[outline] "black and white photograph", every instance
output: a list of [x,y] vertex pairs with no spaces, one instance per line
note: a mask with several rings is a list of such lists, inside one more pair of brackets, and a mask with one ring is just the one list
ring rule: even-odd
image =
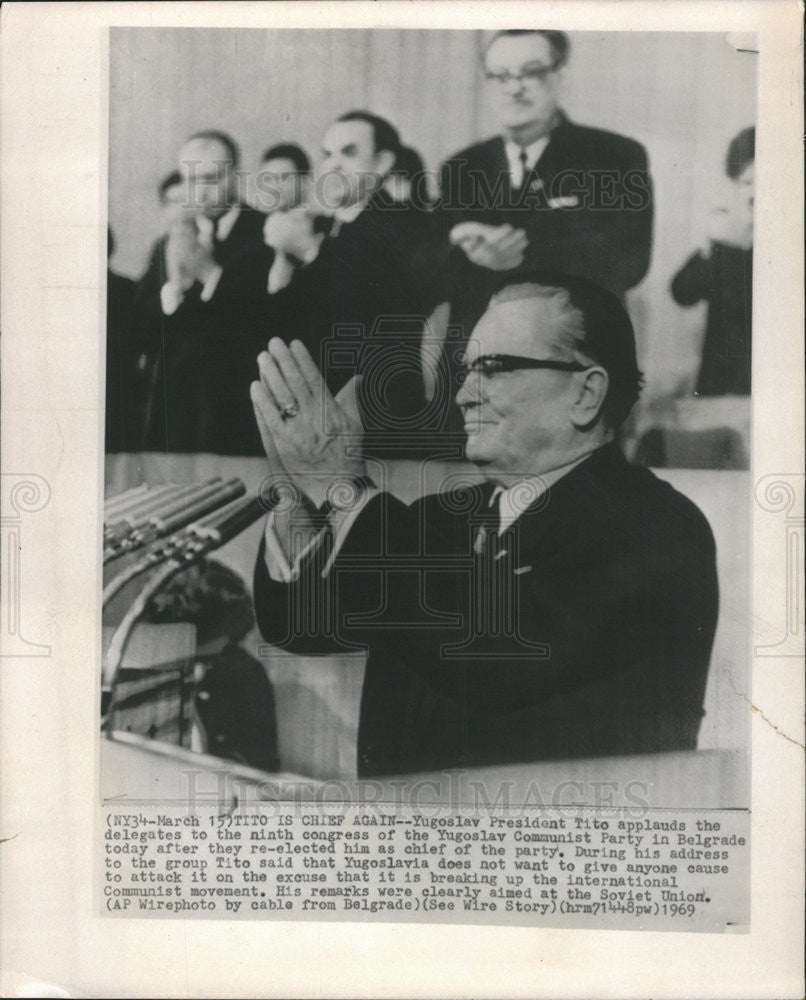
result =
[[[794,279],[802,193],[785,64],[797,83],[803,70],[760,4],[706,4],[675,19],[651,3],[568,5],[300,3],[229,5],[114,5],[96,15],[87,4],[47,5],[46,28],[11,4],[18,53],[52,45],[53,63],[39,78],[56,92],[64,72],[90,109],[83,118],[2,76],[4,106],[23,101],[4,128],[4,299],[3,637],[7,717],[52,740],[38,762],[60,786],[52,808],[88,832],[63,840],[58,856],[90,859],[73,878],[95,940],[130,942],[102,968],[68,945],[36,970],[13,966],[7,995],[93,995],[120,968],[112,995],[146,995],[157,967],[167,968],[158,995],[347,995],[359,980],[337,957],[360,930],[365,995],[647,995],[738,996],[741,965],[767,955],[768,907],[796,910],[802,872],[785,805],[801,747],[803,612],[802,427],[802,279]],[[286,928],[300,955],[272,986],[240,965],[247,942]],[[30,178],[40,178],[49,133],[68,137],[52,158],[61,186],[13,203],[31,144],[23,128],[40,115]],[[794,996],[789,932],[778,968],[743,980],[756,996]],[[15,866],[10,900],[31,921],[8,939],[17,958],[33,953],[38,902],[23,899]],[[237,985],[226,986],[214,961],[216,927],[232,936]],[[41,272],[14,263],[24,220],[40,240]],[[472,976],[495,951],[513,976],[504,989]],[[413,956],[394,986],[379,941]],[[693,981],[657,958],[688,943]],[[448,983],[452,933],[475,958]],[[15,804],[0,833],[9,856],[25,814]],[[549,943],[565,941],[577,969],[570,977]],[[167,965],[184,934],[185,973]],[[30,446],[8,448],[10,417]],[[82,970],[69,984],[55,973],[75,960]],[[611,971],[601,989],[587,954]],[[70,893],[54,881],[53,914]],[[726,975],[711,982],[708,954]]]
[[[658,772],[676,785],[662,805],[747,805],[745,710],[730,691],[746,684],[750,638],[747,630],[753,225],[757,47],[749,35],[541,31],[113,29],[110,36],[109,262],[107,298],[103,724],[108,735],[127,734],[131,755],[154,739],[266,770],[320,781],[495,767],[528,779],[531,764],[608,757],[619,776]],[[695,767],[698,787],[684,793],[675,774]]]

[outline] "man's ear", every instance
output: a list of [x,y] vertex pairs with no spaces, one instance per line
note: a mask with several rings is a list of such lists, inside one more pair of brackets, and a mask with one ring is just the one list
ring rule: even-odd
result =
[[595,366],[579,374],[577,382],[578,389],[574,401],[571,419],[574,425],[581,429],[591,426],[599,416],[609,388],[609,375],[603,367]]
[[381,150],[376,153],[375,158],[377,170],[380,175],[384,178],[388,175],[394,166],[396,157],[394,153],[390,150]]

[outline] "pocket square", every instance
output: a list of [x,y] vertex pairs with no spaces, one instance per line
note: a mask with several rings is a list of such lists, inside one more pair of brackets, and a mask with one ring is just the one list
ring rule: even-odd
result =
[[560,196],[553,198],[548,198],[547,203],[549,208],[566,208],[577,207],[579,204],[579,198],[575,195],[570,196]]
[[533,567],[530,565],[526,565],[513,569],[513,575],[522,575],[532,571]]

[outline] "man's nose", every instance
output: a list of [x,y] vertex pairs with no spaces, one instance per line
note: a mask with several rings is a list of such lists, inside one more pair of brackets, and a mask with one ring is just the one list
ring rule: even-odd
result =
[[462,373],[462,381],[455,398],[456,404],[463,408],[468,408],[479,404],[481,393],[479,377],[471,372]]
[[516,75],[508,75],[504,85],[505,92],[509,95],[512,96],[519,93],[523,90],[524,82],[523,77]]

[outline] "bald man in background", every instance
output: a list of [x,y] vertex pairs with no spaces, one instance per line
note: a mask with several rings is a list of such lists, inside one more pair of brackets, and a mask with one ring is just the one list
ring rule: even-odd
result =
[[249,286],[264,281],[272,255],[262,239],[265,215],[242,200],[238,190],[239,151],[233,140],[223,132],[207,130],[193,134],[179,151],[179,169],[184,203],[169,226],[167,236],[156,245],[148,269],[138,285],[137,300],[140,314],[152,341],[156,357],[143,446],[150,451],[256,454],[260,448],[248,401],[248,385],[254,374],[254,346],[261,331],[261,317],[250,309]]

